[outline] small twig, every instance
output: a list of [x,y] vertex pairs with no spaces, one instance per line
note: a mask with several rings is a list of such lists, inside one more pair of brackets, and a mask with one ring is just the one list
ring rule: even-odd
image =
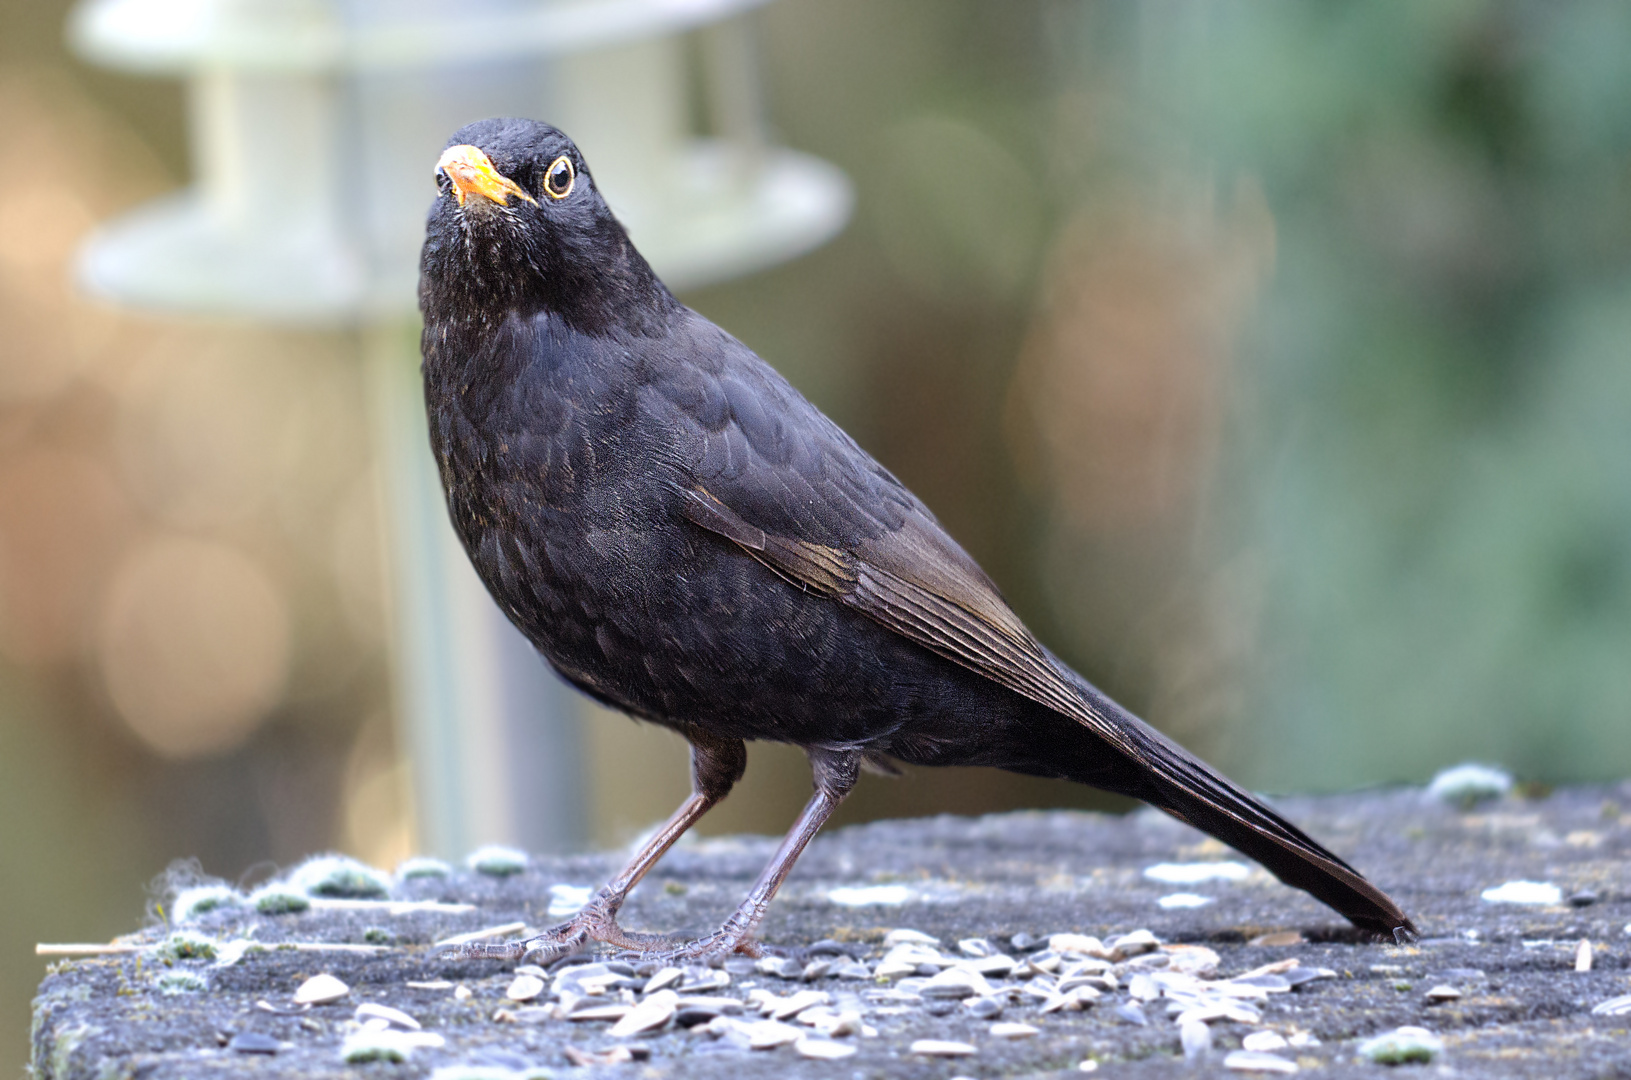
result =
[[523,922],[513,922],[476,931],[455,935],[436,942],[434,947],[441,947],[459,945],[495,938],[505,937],[523,931],[527,925]]
[[37,943],[35,947],[35,956],[92,956],[122,954],[142,951],[154,947],[150,945],[120,943],[73,943],[59,944]]
[[[35,955],[40,956],[93,956],[127,954],[157,949],[163,942],[144,944],[110,943],[72,943],[62,944],[38,943],[35,947]],[[363,944],[314,942],[269,942],[260,944],[267,950],[287,949],[309,952],[350,952],[372,954],[391,950],[391,946]]]

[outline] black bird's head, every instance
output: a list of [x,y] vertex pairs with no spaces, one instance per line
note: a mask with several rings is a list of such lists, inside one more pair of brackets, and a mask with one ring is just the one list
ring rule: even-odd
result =
[[452,322],[490,324],[511,314],[553,313],[581,330],[600,333],[617,327],[640,333],[655,328],[678,304],[636,250],[602,197],[575,143],[558,129],[536,121],[500,117],[466,125],[453,135],[435,166],[438,195],[431,208],[421,260],[420,301],[427,325]]

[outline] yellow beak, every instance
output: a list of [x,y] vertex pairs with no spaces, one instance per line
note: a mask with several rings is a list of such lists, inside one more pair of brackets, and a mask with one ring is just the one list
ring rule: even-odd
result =
[[450,177],[458,204],[463,207],[469,195],[475,194],[502,205],[507,205],[509,196],[514,195],[537,206],[537,202],[512,180],[498,173],[487,155],[478,147],[466,144],[453,146],[444,151],[437,163],[437,171]]

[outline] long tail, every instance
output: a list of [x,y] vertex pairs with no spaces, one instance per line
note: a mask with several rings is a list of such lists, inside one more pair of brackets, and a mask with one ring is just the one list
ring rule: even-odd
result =
[[1116,781],[1132,778],[1133,770],[1104,768],[1105,744],[1082,727],[1094,746],[1077,761],[1081,774],[1070,778],[1140,798],[1220,840],[1263,865],[1285,884],[1304,890],[1342,914],[1357,927],[1401,941],[1418,934],[1415,926],[1397,904],[1356,870],[1256,798],[1115,703],[1061,663],[1054,660],[1100,717],[1127,735],[1142,775],[1130,785]]

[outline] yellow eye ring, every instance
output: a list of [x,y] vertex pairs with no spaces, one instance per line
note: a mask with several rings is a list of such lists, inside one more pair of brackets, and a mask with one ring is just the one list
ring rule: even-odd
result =
[[554,160],[546,172],[543,187],[546,194],[553,199],[559,200],[567,197],[571,192],[575,183],[575,169],[568,157],[562,156]]

